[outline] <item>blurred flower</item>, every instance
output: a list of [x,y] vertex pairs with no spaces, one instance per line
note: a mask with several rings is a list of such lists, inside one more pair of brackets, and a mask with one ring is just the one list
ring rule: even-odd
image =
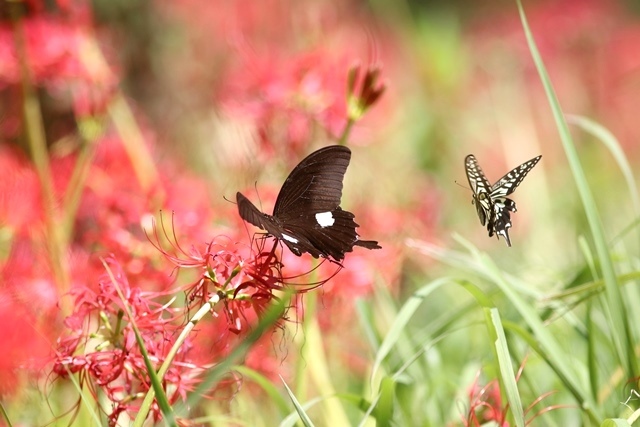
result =
[[[98,290],[94,291],[86,287],[73,289],[74,305],[73,313],[64,320],[68,331],[66,335],[58,339],[53,371],[59,378],[67,378],[70,374],[79,373],[80,387],[87,387],[94,394],[100,389],[108,398],[112,406],[109,415],[110,425],[115,425],[120,414],[127,411],[132,416],[137,413],[142,398],[151,387],[143,357],[136,342],[132,324],[136,324],[150,359],[155,366],[159,367],[165,358],[180,326],[181,313],[167,304],[161,304],[158,299],[162,294],[142,291],[139,287],[132,287],[115,259],[111,258],[107,260],[114,279],[106,275],[99,281]],[[202,374],[209,366],[197,364],[190,359],[191,343],[188,337],[164,377],[163,383],[170,403],[185,399],[187,391],[192,390],[200,380]],[[160,413],[157,407],[153,409],[155,420],[159,419]],[[126,307],[134,317],[128,319]],[[119,287],[124,300],[118,294]]]
[[[20,87],[25,78],[36,88],[42,109],[43,123],[49,144],[76,131],[75,117],[104,113],[119,82],[117,76],[100,51],[93,30],[92,15],[89,2],[47,2],[31,1],[26,8],[22,2],[9,2],[7,7],[12,10],[15,22],[4,20],[0,22],[0,104],[5,104],[0,111],[0,126],[4,137],[19,141],[22,118],[21,107],[23,103]],[[23,75],[21,63],[24,59],[27,75]]]
[[26,157],[16,149],[2,146],[0,150],[0,168],[4,175],[0,182],[0,227],[13,234],[27,234],[29,228],[42,221],[42,208],[39,182],[35,171]]
[[[171,162],[162,163],[163,172],[155,186],[145,191],[137,180],[132,178],[136,173],[120,139],[114,135],[107,135],[97,142],[95,159],[87,175],[86,184],[76,216],[73,244],[99,256],[115,255],[129,278],[135,277],[145,282],[139,284],[146,289],[164,290],[173,283],[173,279],[166,274],[162,259],[154,248],[150,246],[144,231],[150,224],[150,220],[160,208],[165,207],[175,212],[174,220],[181,237],[192,240],[203,233],[211,233],[212,210],[205,185]],[[98,257],[92,257],[95,271],[101,271],[101,265],[95,262]]]
[[[3,292],[0,296],[0,321],[5,326],[0,329],[0,338],[3,344],[3,351],[0,357],[0,396],[4,399],[9,399],[24,388],[19,387],[26,381],[35,380],[31,376],[37,373],[41,373],[42,362],[50,352],[50,340],[55,334],[55,325],[43,316],[37,316],[32,307],[26,301],[22,301],[18,298],[12,298],[9,293]],[[38,290],[30,283],[24,283],[33,291]],[[0,283],[4,283],[5,277],[0,276]],[[37,299],[37,294],[32,294],[33,299]]]
[[229,70],[234,79],[228,81],[228,87],[223,96],[222,103],[228,114],[249,117],[255,128],[260,146],[254,151],[262,156],[298,159],[307,152],[318,130],[333,137],[339,135],[346,123],[346,108],[344,100],[344,90],[347,71],[339,65],[345,61],[330,51],[320,48],[308,51],[296,54],[274,53],[260,57],[255,54],[236,69]]
[[503,407],[500,392],[499,383],[496,379],[481,388],[478,382],[478,376],[468,392],[470,407],[466,419],[463,423],[466,427],[479,426],[491,421],[495,422],[500,427],[509,427],[509,423],[506,421],[508,406]]
[[[640,24],[623,2],[595,0],[571,0],[560,2],[547,0],[524,5],[528,22],[553,84],[565,112],[590,116],[601,122],[617,136],[624,147],[633,150],[640,135],[640,129],[635,122],[635,99],[639,97],[640,65],[640,46],[637,42]],[[507,86],[512,93],[507,105],[514,107],[513,120],[523,121],[512,126],[517,129],[526,129],[533,122],[542,134],[537,137],[541,141],[554,140],[545,133],[557,134],[552,124],[539,123],[540,117],[528,117],[527,113],[549,107],[543,90],[531,90],[531,83],[538,84],[539,78],[523,33],[519,15],[501,8],[487,20],[478,20],[469,32],[467,38],[478,65],[478,72],[474,74],[473,88],[463,92],[482,94],[487,85],[492,83],[498,91]]]
[[[500,384],[496,378],[481,388],[478,382],[480,374],[479,372],[468,391],[470,408],[463,423],[464,427],[479,427],[493,421],[498,427],[509,427],[510,424],[506,421],[509,408],[509,402],[502,402]],[[533,415],[527,422],[528,425],[539,416],[546,412],[565,407],[561,405],[554,405],[543,408]],[[543,394],[534,400],[524,411],[524,415],[528,415],[539,402],[554,393],[549,392]],[[521,365],[516,375],[516,382],[520,378],[526,362],[526,358]]]
[[386,84],[379,81],[380,68],[373,66],[369,66],[360,81],[361,66],[358,64],[350,69],[348,74],[347,89],[347,115],[350,120],[357,121],[366,113],[369,108],[375,104],[386,89]]

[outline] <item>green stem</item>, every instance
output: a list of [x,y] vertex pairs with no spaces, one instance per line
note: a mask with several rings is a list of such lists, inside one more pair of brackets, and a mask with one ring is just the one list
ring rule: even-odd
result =
[[[158,380],[161,382],[165,374],[169,368],[179,349],[186,339],[190,332],[194,329],[196,325],[221,299],[219,294],[215,293],[196,313],[189,321],[182,331],[165,358],[163,363],[157,373]],[[134,422],[133,427],[141,427],[148,415],[155,396],[155,392],[153,388],[149,388],[141,406],[140,410]],[[236,275],[240,272],[240,268],[236,267],[232,272],[224,284],[223,289],[227,286]]]
[[63,294],[69,290],[69,281],[67,269],[63,263],[62,256],[66,251],[58,225],[58,214],[55,203],[55,193],[50,166],[42,115],[38,98],[32,82],[32,77],[27,63],[25,35],[19,10],[19,2],[8,1],[10,11],[13,24],[13,31],[15,47],[19,62],[23,103],[23,110],[24,128],[30,152],[41,187],[47,233],[47,243],[51,266],[58,291]]
[[[161,382],[179,349],[189,334],[200,320],[221,300],[217,293],[208,301],[203,305],[188,323],[182,331],[167,355],[163,363],[157,373],[158,378]],[[153,388],[149,388],[138,413],[134,422],[133,427],[141,427],[147,417],[154,399],[155,393]]]
[[347,144],[347,140],[349,136],[355,122],[352,118],[348,118],[348,120],[342,133],[342,134],[338,140],[338,144],[344,146]]
[[[62,240],[66,246],[73,236],[74,224],[81,198],[94,156],[97,147],[96,142],[98,136],[102,131],[102,125],[97,123],[93,123],[93,119],[85,118],[78,122],[83,143],[76,161],[75,166],[62,202],[62,210],[63,216],[61,223]],[[100,127],[99,132],[96,128],[92,133],[85,129],[89,127]]]

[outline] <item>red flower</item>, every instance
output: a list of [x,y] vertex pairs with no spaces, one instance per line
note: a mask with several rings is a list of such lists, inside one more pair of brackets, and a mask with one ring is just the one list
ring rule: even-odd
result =
[[25,375],[40,371],[42,362],[50,351],[50,344],[47,338],[53,335],[47,318],[43,316],[37,316],[22,302],[13,299],[4,291],[0,296],[0,321],[4,327],[0,328],[0,338],[3,344],[3,350],[0,359],[0,396],[5,397],[12,396],[23,380],[28,379]]
[[[250,318],[260,315],[275,296],[273,292],[283,289],[281,270],[282,266],[275,253],[276,245],[269,251],[265,251],[259,246],[257,251],[250,247],[232,242],[228,237],[220,236],[215,238],[202,250],[192,246],[188,251],[181,247],[176,238],[172,226],[170,234],[163,223],[158,227],[154,227],[153,244],[178,268],[196,269],[200,273],[195,281],[179,288],[188,294],[190,304],[194,303],[199,306],[209,301],[216,294],[220,299],[227,319],[229,330],[239,334],[245,328],[244,324],[251,324]],[[170,246],[169,250],[162,248],[167,242]],[[254,313],[248,315],[247,310]]]
[[[118,82],[113,72],[94,56],[101,55],[92,50],[95,42],[86,10],[73,14],[73,18],[68,20],[56,15],[37,14],[21,19],[19,26],[25,37],[24,52],[26,62],[32,81],[36,86],[47,88],[59,101],[71,95],[69,102],[79,116],[90,114],[105,107]],[[0,69],[0,89],[10,85],[19,85],[22,78],[19,60],[21,53],[17,52],[14,38],[16,34],[10,23],[4,23],[0,28],[0,61],[3,65]]]
[[3,146],[0,150],[0,169],[5,175],[0,181],[0,224],[10,228],[13,233],[20,234],[26,233],[29,227],[33,227],[34,223],[39,223],[42,219],[42,207],[39,182],[35,171],[24,155],[15,150],[10,149]]
[[[109,259],[108,263],[114,279],[106,275],[99,283],[97,292],[87,288],[77,288],[71,293],[74,297],[74,311],[65,321],[65,325],[69,330],[68,334],[58,340],[53,372],[63,379],[71,373],[80,373],[81,386],[86,386],[95,394],[98,387],[106,394],[113,407],[110,417],[112,425],[116,422],[119,414],[125,411],[135,415],[141,402],[140,398],[149,390],[150,384],[142,355],[136,342],[132,326],[133,321],[137,325],[151,361],[159,367],[166,356],[176,335],[176,329],[181,328],[181,316],[174,310],[158,301],[162,294],[146,292],[130,285],[118,263],[113,259]],[[192,390],[207,366],[194,363],[190,358],[191,343],[188,337],[162,381],[168,390],[173,390],[168,396],[170,404],[184,398],[187,391]],[[158,418],[160,414],[155,407],[154,418]],[[134,318],[128,318],[126,307]],[[124,299],[120,299],[119,288]]]
[[[500,427],[509,427],[509,423],[506,420],[509,409],[509,402],[503,403],[501,397],[500,384],[496,378],[481,388],[478,382],[480,374],[478,373],[468,392],[470,407],[465,419],[462,420],[465,427],[479,427],[489,422],[493,422]],[[525,416],[529,413],[544,399],[552,394],[552,392],[548,392],[543,394],[533,401],[524,411]],[[543,408],[536,413],[526,422],[529,424],[537,417],[546,412],[564,407],[561,405],[554,405]],[[520,379],[526,360],[524,360],[516,376],[516,380]]]
[[476,380],[469,390],[469,394],[470,408],[464,425],[468,427],[473,426],[479,426],[493,420],[499,427],[509,427],[509,423],[506,420],[508,405],[503,408],[502,404],[498,380],[493,380],[483,387],[480,387],[477,382],[479,375]]
[[352,120],[357,121],[364,115],[369,108],[375,104],[384,92],[386,88],[386,84],[379,81],[380,68],[375,66],[369,66],[364,73],[360,82],[361,66],[358,64],[350,69],[348,74],[347,91],[348,117]]

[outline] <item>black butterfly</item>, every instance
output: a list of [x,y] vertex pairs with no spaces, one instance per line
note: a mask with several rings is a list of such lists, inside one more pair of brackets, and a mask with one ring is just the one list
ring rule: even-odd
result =
[[344,253],[353,251],[353,246],[361,246],[371,250],[381,248],[376,241],[359,240],[353,214],[340,208],[344,174],[350,161],[351,151],[345,146],[330,146],[315,151],[299,163],[285,180],[276,200],[273,215],[262,213],[239,191],[236,195],[239,212],[242,219],[264,230],[284,243],[296,256],[308,251],[313,257],[331,258],[338,262],[344,259]]
[[507,245],[511,246],[508,230],[511,226],[510,212],[516,212],[516,205],[514,201],[506,197],[514,191],[526,176],[543,156],[538,156],[513,169],[501,178],[492,186],[489,182],[473,155],[468,155],[465,159],[465,166],[467,177],[473,193],[472,203],[475,204],[481,224],[486,225],[490,238],[495,232],[496,236],[501,235],[505,238]]

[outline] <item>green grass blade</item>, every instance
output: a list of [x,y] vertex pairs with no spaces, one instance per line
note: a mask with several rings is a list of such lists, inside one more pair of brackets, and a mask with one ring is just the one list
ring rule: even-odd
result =
[[549,364],[558,373],[584,409],[594,421],[602,419],[596,412],[596,405],[589,393],[583,391],[588,388],[576,380],[577,376],[570,364],[566,353],[553,335],[546,327],[532,305],[521,297],[505,279],[497,266],[486,254],[480,254],[481,261],[492,280],[509,300],[512,306],[518,311],[538,342],[540,347],[545,354]]
[[611,325],[611,337],[621,364],[625,365],[627,378],[638,377],[637,362],[633,352],[633,341],[627,320],[626,309],[616,278],[611,256],[605,238],[601,220],[592,194],[588,185],[584,171],[581,166],[577,152],[572,140],[565,118],[547,72],[532,35],[520,0],[516,0],[529,49],[539,74],[550,104],[563,147],[583,205],[601,267],[606,289],[608,318]]
[[[522,335],[532,347],[545,359],[547,363],[556,373],[593,422],[599,422],[602,418],[598,413],[597,405],[588,391],[588,387],[577,380],[579,376],[574,370],[574,366],[569,363],[566,353],[558,341],[546,328],[543,321],[529,301],[524,299],[522,295],[528,295],[527,288],[521,281],[501,271],[489,257],[469,244],[465,244],[471,253],[471,257],[465,257],[460,254],[449,255],[452,251],[440,248],[430,244],[413,240],[408,242],[407,245],[416,249],[424,254],[454,266],[462,271],[469,272],[496,284],[502,293],[509,299],[510,305],[518,311],[533,334],[526,332]],[[471,292],[471,288],[465,286],[473,296],[484,295],[481,291]],[[484,307],[493,306],[478,299],[479,303]]]
[[374,353],[378,351],[380,343],[375,326],[374,313],[371,305],[369,301],[366,301],[362,298],[357,298],[355,305],[356,311],[359,321],[359,325],[363,332],[363,336],[366,340]]
[[[589,333],[587,336],[587,348],[588,350],[587,355],[590,389],[592,398],[596,400],[599,388],[597,357],[597,341],[594,333]],[[594,331],[596,327],[593,321],[592,314],[593,303],[590,299],[587,303],[585,318],[587,330]]]
[[551,354],[544,348],[536,337],[520,325],[516,323],[504,320],[503,324],[504,328],[512,332],[517,335],[526,342],[533,351],[539,355],[556,374],[561,382],[580,404],[580,406],[586,413],[592,422],[596,423],[602,418],[595,408],[593,398],[585,401],[584,397],[583,388],[576,388],[577,384],[574,380],[575,373],[568,370],[566,365],[556,363]]
[[485,314],[490,335],[494,340],[496,357],[498,362],[501,382],[517,427],[525,427],[526,423],[514,373],[511,357],[498,310],[494,308],[489,309],[485,308]]
[[440,278],[424,286],[414,293],[405,303],[399,311],[393,322],[389,331],[385,337],[377,353],[372,370],[371,381],[373,381],[383,361],[388,355],[402,337],[409,321],[414,314],[428,295],[435,290],[451,280],[447,278]]
[[601,425],[601,427],[631,427],[631,425],[627,420],[623,419],[606,419]]
[[271,305],[261,317],[260,321],[232,351],[227,357],[211,369],[203,380],[193,392],[189,396],[186,404],[177,404],[174,411],[179,414],[185,414],[188,408],[195,406],[206,393],[209,390],[225,375],[230,371],[232,367],[240,362],[255,343],[282,318],[290,301],[290,295],[284,295],[281,299],[271,304]]
[[[124,296],[118,282],[108,264],[103,259],[102,263],[123,304],[123,307],[132,326],[137,344],[144,361],[145,367],[150,380],[151,384],[156,396],[156,401],[163,414],[165,424],[169,426],[176,426],[175,415],[172,408],[169,403],[161,383],[156,373],[156,370],[149,357],[146,349],[144,341],[136,324],[135,319],[130,310],[127,300]],[[146,414],[141,410],[133,424],[144,421]]]
[[386,377],[381,381],[380,392],[380,397],[375,408],[376,427],[390,427],[392,424],[395,399],[395,382],[391,377]]
[[365,413],[361,421],[358,425],[358,427],[364,427],[366,426],[370,416],[376,417],[374,413],[380,398],[380,394],[378,394],[373,401],[370,402],[363,399],[358,407]]
[[299,402],[295,396],[282,377],[280,377],[282,382],[283,383],[288,394],[300,418],[305,427],[313,427],[314,425],[313,423],[306,413],[304,409]]
[[[279,425],[279,427],[292,427],[296,425],[300,419],[299,413],[296,411],[287,416]],[[325,398],[321,397],[317,397],[310,400],[305,403],[299,406],[305,411],[314,406],[322,402]]]
[[251,380],[262,388],[266,393],[270,399],[270,400],[278,409],[282,416],[288,414],[290,410],[285,398],[283,398],[278,388],[267,378],[265,376],[254,370],[245,366],[240,365],[232,366],[232,370]]
[[[79,384],[78,380],[75,375],[70,371],[68,367],[65,368],[68,374],[68,377],[77,391],[80,397],[85,409],[93,419],[95,425],[101,425],[100,416],[96,409],[92,406],[92,402],[88,396],[95,397],[88,391]],[[7,417],[6,421],[10,427],[11,426],[10,422]],[[94,401],[95,405],[99,405],[99,401]],[[6,418],[6,414],[3,408],[3,413]]]
[[640,198],[631,167],[617,139],[610,131],[601,125],[585,117],[576,115],[566,115],[568,123],[577,125],[585,131],[600,140],[603,144],[609,150],[616,161],[622,173],[628,187],[630,199],[632,203],[635,213],[635,217],[640,216]]
[[[5,409],[3,404],[0,401],[0,415],[8,427],[13,427],[13,424],[12,424],[8,415]],[[97,421],[99,424],[99,419]]]

